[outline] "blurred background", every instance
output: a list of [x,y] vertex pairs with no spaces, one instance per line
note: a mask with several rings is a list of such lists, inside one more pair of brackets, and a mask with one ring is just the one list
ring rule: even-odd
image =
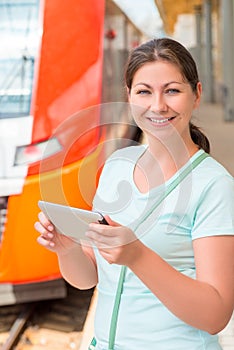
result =
[[[212,155],[234,175],[234,4],[233,0],[86,0],[0,0],[0,307],[44,300],[61,299],[67,297],[67,286],[61,277],[56,257],[36,243],[37,234],[33,227],[39,211],[37,203],[40,199],[90,209],[102,166],[107,155],[115,149],[129,144],[142,142],[142,136],[126,110],[127,99],[123,79],[124,66],[130,50],[148,39],[167,36],[176,39],[189,49],[196,61],[203,86],[203,96],[201,106],[194,116],[195,123],[202,128],[210,139]],[[234,349],[234,320],[220,335],[224,350]],[[90,321],[86,320],[85,333],[90,337]]]

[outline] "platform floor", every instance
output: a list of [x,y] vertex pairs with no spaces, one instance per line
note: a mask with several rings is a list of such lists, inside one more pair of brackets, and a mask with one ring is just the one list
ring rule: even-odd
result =
[[[201,126],[207,135],[210,140],[211,144],[211,152],[214,157],[229,170],[229,171],[234,177],[234,122],[224,122],[224,113],[223,109],[221,105],[213,104],[202,104],[199,110],[196,114],[198,116],[194,120],[197,124],[197,126]],[[234,350],[234,313],[233,316],[227,327],[220,333],[220,340],[223,350]]]

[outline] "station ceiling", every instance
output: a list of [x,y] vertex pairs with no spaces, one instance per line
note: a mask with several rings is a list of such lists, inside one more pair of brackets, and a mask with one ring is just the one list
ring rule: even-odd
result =
[[201,0],[155,0],[156,5],[163,21],[164,25],[164,29],[167,33],[171,34],[174,30],[174,26],[177,20],[178,14],[194,13],[197,7],[197,6],[201,6],[203,1]]

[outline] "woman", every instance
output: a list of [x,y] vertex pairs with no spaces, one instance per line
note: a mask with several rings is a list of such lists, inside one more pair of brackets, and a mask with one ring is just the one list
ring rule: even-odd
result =
[[115,152],[107,161],[103,170],[93,204],[95,209],[104,213],[109,226],[92,223],[86,235],[93,242],[92,246],[76,244],[66,237],[56,233],[50,222],[40,213],[35,227],[40,233],[38,243],[57,253],[62,274],[67,281],[78,288],[85,289],[98,285],[98,299],[95,322],[96,349],[108,350],[108,336],[112,311],[121,265],[127,267],[120,304],[114,349],[119,350],[157,349],[162,350],[216,350],[221,349],[216,334],[226,326],[232,314],[234,301],[234,226],[234,197],[233,178],[224,168],[211,157],[206,158],[182,181],[150,215],[155,202],[173,181],[178,178],[185,167],[205,152],[209,152],[209,141],[191,122],[192,111],[199,106],[202,90],[193,58],[183,46],[172,39],[164,38],[149,41],[136,48],[130,55],[126,69],[126,82],[132,113],[135,121],[147,137],[147,145],[129,147]]

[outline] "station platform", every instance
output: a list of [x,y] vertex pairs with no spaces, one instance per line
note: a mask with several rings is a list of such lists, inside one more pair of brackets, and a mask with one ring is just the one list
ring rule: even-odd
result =
[[[230,173],[234,176],[234,122],[224,122],[224,111],[222,106],[218,104],[211,104],[203,103],[197,112],[194,121],[196,125],[201,127],[210,140],[211,146],[211,155],[227,168]],[[220,342],[224,350],[234,350],[234,313],[233,316],[227,327],[220,333]]]
[[194,114],[194,122],[197,126],[201,128],[208,137],[210,141],[211,145],[211,155],[227,168],[227,169],[234,177],[234,121],[230,122],[224,121],[224,111],[222,105],[218,104],[214,104],[202,103],[199,109]]
[[[202,103],[199,109],[194,114],[193,122],[202,129],[209,139],[211,144],[211,155],[227,168],[230,173],[234,176],[234,122],[224,122],[224,112],[223,107],[219,104],[214,104]],[[81,344],[79,350],[87,350],[89,344],[93,335],[93,321],[97,297],[97,293],[95,290],[85,324]],[[234,350],[234,313],[233,316],[227,327],[219,334],[221,344],[224,350]]]

